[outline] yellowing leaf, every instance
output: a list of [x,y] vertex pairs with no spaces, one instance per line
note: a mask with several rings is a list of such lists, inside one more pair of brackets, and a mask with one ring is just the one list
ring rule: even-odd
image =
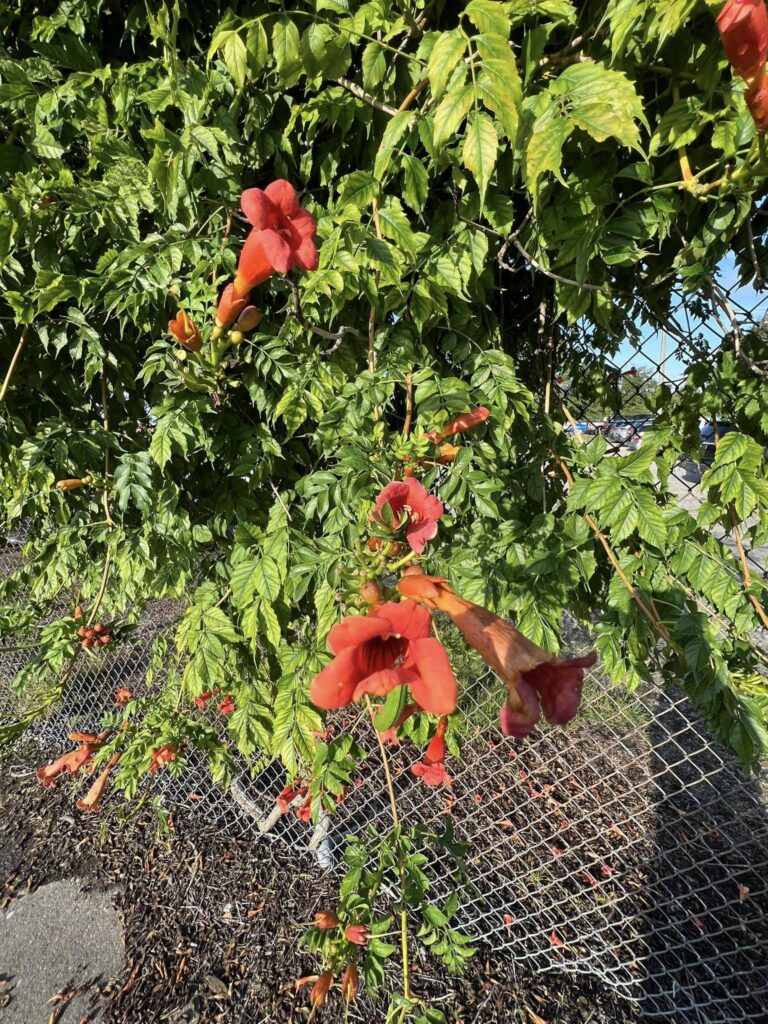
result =
[[639,133],[637,121],[644,121],[643,107],[632,83],[622,72],[611,70],[593,62],[585,62],[568,67],[550,86],[550,94],[557,97],[567,97],[570,102],[568,117],[573,124],[586,131],[599,143],[613,136],[626,146],[639,149]]
[[472,174],[476,181],[478,186],[482,206],[489,181],[495,166],[497,157],[498,141],[496,130],[490,118],[485,113],[475,113],[470,118],[462,155],[463,163]]
[[459,62],[463,58],[467,43],[465,35],[457,28],[440,35],[435,43],[429,58],[427,68],[432,93],[435,99],[439,99],[445,90],[448,81]]
[[473,88],[468,84],[450,91],[443,99],[435,112],[434,121],[434,143],[437,148],[453,137],[472,106],[474,95]]

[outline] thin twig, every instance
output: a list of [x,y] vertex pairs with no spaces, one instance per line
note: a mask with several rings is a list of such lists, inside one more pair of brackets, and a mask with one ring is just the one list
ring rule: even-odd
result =
[[405,376],[406,402],[406,413],[403,426],[403,434],[407,437],[410,432],[414,408],[413,381],[412,373],[408,372]]
[[349,92],[358,99],[366,103],[376,109],[393,116],[399,113],[397,109],[367,93],[362,87],[351,81],[345,78],[336,78],[335,82]]
[[[751,574],[733,506],[729,506],[729,513],[731,524],[731,533],[736,545],[742,570],[743,579],[745,588],[749,591],[752,581]],[[768,615],[756,596],[748,592],[747,595],[764,627],[768,628]]]
[[292,307],[291,314],[300,326],[308,331],[335,343],[328,349],[321,352],[321,356],[328,356],[338,349],[346,336],[355,336],[361,339],[365,337],[354,328],[346,326],[341,327],[337,332],[328,331],[307,320],[302,311],[298,284],[293,276],[289,274],[287,278],[292,294]]
[[0,402],[4,401],[13,375],[27,340],[29,325],[24,325],[21,335],[4,380],[0,392]]
[[745,224],[748,247],[754,271],[754,282],[757,290],[761,290],[764,287],[765,283],[758,261],[754,241],[751,223],[751,217],[747,217]]

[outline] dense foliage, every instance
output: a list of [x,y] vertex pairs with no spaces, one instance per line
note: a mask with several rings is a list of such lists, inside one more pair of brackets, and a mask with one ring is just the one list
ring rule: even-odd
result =
[[[188,601],[177,627],[159,639],[146,694],[131,700],[104,724],[132,723],[120,736],[120,784],[130,795],[148,768],[179,769],[175,751],[204,748],[216,779],[227,780],[235,749],[255,762],[280,757],[289,775],[312,776],[313,811],[339,791],[355,765],[351,743],[317,744],[322,715],[309,701],[309,682],[327,661],[326,638],[373,572],[366,541],[374,496],[410,462],[447,509],[427,555],[428,571],[448,577],[459,594],[513,619],[526,636],[555,655],[565,609],[593,627],[603,664],[615,683],[633,687],[656,671],[683,688],[748,765],[767,744],[768,697],[754,631],[766,622],[764,584],[721,538],[756,546],[768,540],[766,338],[733,328],[715,272],[725,258],[758,286],[766,275],[765,150],[717,35],[719,3],[702,0],[434,0],[307,0],[301,4],[66,1],[3,5],[0,71],[0,222],[3,532],[29,530],[23,568],[2,583],[1,629],[35,648],[18,681],[27,711],[5,729],[11,736],[64,692],[79,658],[102,657],[79,642],[99,618],[118,645],[149,600],[172,597]],[[657,412],[653,437],[630,455],[610,458],[602,438],[582,446],[562,429],[569,413],[620,408],[627,386],[610,361],[627,340],[639,346],[649,329],[685,336],[670,308],[680,287],[690,302],[723,316],[723,345],[716,355],[686,338],[690,366],[681,388],[644,389],[643,403]],[[272,276],[251,293],[263,319],[245,338],[227,346],[212,338],[215,311],[249,228],[238,207],[243,189],[288,179],[317,223],[318,270]],[[679,506],[667,483],[682,455],[698,458],[701,416],[731,424],[702,483],[709,499],[693,513]],[[430,460],[426,432],[478,404],[492,411],[445,466]],[[180,353],[166,327],[183,308],[201,331],[201,354]],[[206,704],[212,692],[232,699],[218,712]]]

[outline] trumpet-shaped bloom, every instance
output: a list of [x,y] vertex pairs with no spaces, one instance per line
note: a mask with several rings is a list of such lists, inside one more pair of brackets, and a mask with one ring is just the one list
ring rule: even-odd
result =
[[324,1004],[333,982],[333,974],[329,969],[321,973],[318,977],[310,992],[310,999],[313,1007],[318,1007]]
[[223,327],[230,326],[243,312],[246,308],[249,296],[247,292],[241,296],[235,293],[235,285],[231,283],[224,288],[218,304],[216,316],[216,325]]
[[217,709],[221,714],[226,715],[232,714],[235,710],[235,705],[233,699],[230,695],[226,695],[217,705]]
[[725,52],[729,62],[737,74],[751,84],[762,79],[768,54],[768,14],[764,0],[727,0],[716,20]]
[[594,664],[596,659],[594,652],[582,658],[559,661],[530,641],[511,625],[487,609],[467,601],[455,594],[445,579],[426,576],[412,569],[399,581],[398,588],[403,597],[422,603],[428,608],[440,610],[448,615],[467,640],[506,685],[508,693],[507,700],[501,711],[501,728],[506,735],[525,736],[535,727],[542,711],[551,724],[563,724],[574,718],[580,702],[585,668]]
[[168,326],[169,331],[184,348],[195,353],[202,348],[202,338],[198,329],[187,312],[180,308],[174,320],[169,321]]
[[80,768],[89,764],[92,760],[94,751],[98,748],[96,743],[86,743],[76,749],[61,756],[50,764],[41,767],[36,770],[36,776],[42,783],[45,788],[53,787],[58,776],[64,772],[68,772],[71,777],[75,776]]
[[447,726],[447,717],[443,716],[438,723],[437,730],[427,748],[421,761],[411,766],[411,770],[414,775],[421,777],[425,784],[435,787],[441,785],[450,786],[452,781],[446,770],[445,761],[447,751],[444,737]]
[[364,616],[349,616],[331,629],[328,640],[331,650],[335,656],[332,662],[315,677],[311,685],[311,699],[316,706],[326,709],[340,708],[366,695],[383,696],[399,686],[407,684],[417,704],[426,711],[436,714],[448,714],[456,708],[457,685],[445,651],[439,641],[430,635],[431,616],[428,610],[408,600],[397,603],[385,602]]
[[94,812],[95,813],[99,811],[101,802],[107,785],[110,774],[113,768],[120,761],[120,753],[115,753],[102,771],[92,784],[84,798],[77,801],[76,806],[79,810]]
[[758,132],[768,132],[768,80],[763,75],[754,86],[747,89],[744,95],[746,103],[755,123]]
[[346,1002],[350,1002],[355,999],[358,991],[359,979],[359,975],[358,970],[355,964],[351,963],[347,966],[342,976],[341,985],[342,996]]
[[437,530],[437,523],[443,512],[443,507],[438,498],[429,494],[420,482],[412,478],[401,481],[396,481],[384,487],[377,497],[375,505],[375,517],[383,523],[382,510],[388,505],[394,518],[394,529],[398,529],[407,524],[406,538],[411,549],[419,555],[423,552],[427,542],[436,536]]
[[446,438],[475,427],[490,417],[490,410],[484,406],[479,406],[466,413],[460,415],[449,421],[439,430],[427,432],[425,436],[429,438],[433,443],[438,444]]
[[369,938],[370,930],[368,926],[363,924],[354,924],[348,926],[345,931],[345,938],[350,942],[357,945],[362,946],[366,945]]
[[119,687],[115,693],[115,703],[117,707],[123,707],[132,699],[132,691],[126,687]]
[[313,240],[316,233],[316,225],[313,216],[301,207],[295,190],[289,182],[281,179],[270,184],[264,190],[257,188],[248,189],[241,195],[241,208],[253,227],[246,240],[240,255],[234,289],[236,296],[245,296],[252,288],[266,280],[275,272],[284,273],[296,268],[306,271],[315,270],[318,265],[318,253]]
[[178,756],[178,746],[172,742],[164,745],[152,752],[148,773],[155,774],[161,766],[167,764],[176,760]]

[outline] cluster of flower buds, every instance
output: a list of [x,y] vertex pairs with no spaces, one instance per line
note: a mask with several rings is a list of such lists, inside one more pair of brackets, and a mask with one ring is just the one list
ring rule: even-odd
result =
[[112,638],[111,627],[98,622],[91,627],[83,626],[78,629],[77,634],[81,639],[81,648],[88,649],[100,646],[105,646],[111,642]]
[[768,58],[768,14],[764,0],[727,0],[716,20],[726,55],[733,69],[746,83],[745,100],[754,120],[758,132],[768,132],[768,80],[766,76],[766,62]]
[[[235,706],[233,698],[229,695],[225,695],[216,705],[219,713],[226,715],[232,714],[235,710]],[[208,702],[219,694],[220,690],[207,691],[195,698],[194,703],[197,708],[204,711]]]

